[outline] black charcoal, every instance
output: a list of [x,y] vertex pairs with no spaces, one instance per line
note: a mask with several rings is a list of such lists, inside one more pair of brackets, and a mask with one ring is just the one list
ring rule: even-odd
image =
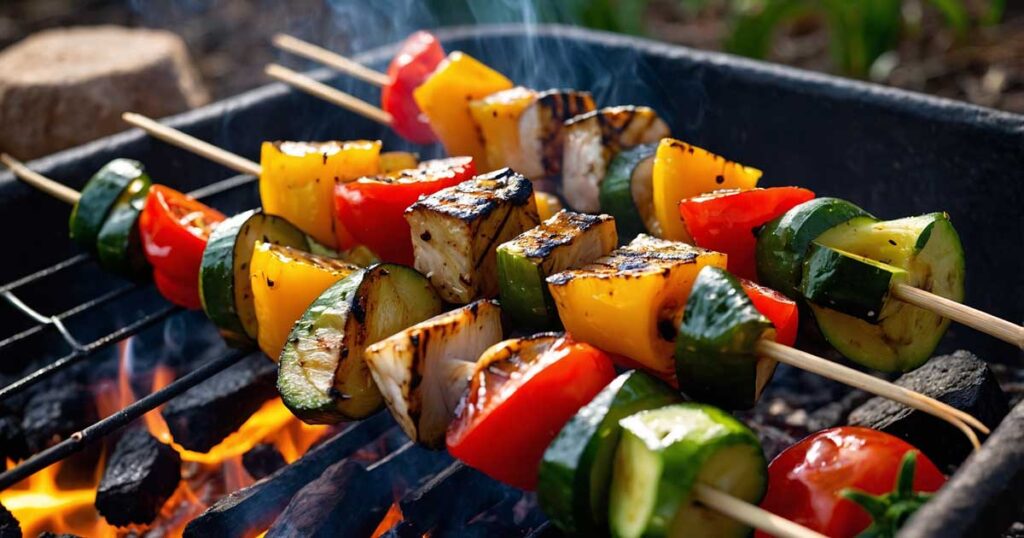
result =
[[189,450],[200,452],[207,452],[236,430],[268,400],[276,396],[276,365],[257,353],[228,368],[170,401],[162,410],[162,414],[176,443]]
[[36,393],[26,404],[21,426],[28,450],[32,453],[36,453],[55,444],[92,424],[98,420],[93,394],[83,386],[75,384],[57,385],[47,390]]
[[97,490],[95,505],[98,511],[111,525],[122,526],[134,523],[147,524],[153,521],[164,503],[176,489],[181,478],[181,458],[173,448],[160,442],[147,431],[142,429],[133,429],[123,435],[112,452]]
[[22,531],[20,527],[20,524],[13,514],[8,509],[2,505],[0,505],[0,538],[22,538]]
[[273,473],[286,465],[286,461],[280,452],[274,445],[267,443],[262,443],[254,446],[242,456],[242,462],[243,466],[252,478],[258,480],[267,476]]
[[[970,414],[991,428],[995,428],[1008,411],[1006,398],[988,365],[969,352],[961,350],[949,355],[935,357],[923,366],[898,378],[896,384],[922,393]],[[971,453],[972,447],[960,431],[946,422],[933,416],[881,397],[875,397],[854,410],[849,417],[849,424],[877,429],[902,438],[922,451],[945,472],[950,473]]]

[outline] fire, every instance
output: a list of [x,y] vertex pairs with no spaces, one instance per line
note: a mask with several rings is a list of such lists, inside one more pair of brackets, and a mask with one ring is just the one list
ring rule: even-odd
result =
[[[241,457],[256,444],[267,442],[273,444],[289,464],[300,457],[327,431],[325,426],[309,426],[296,419],[286,408],[278,397],[267,402],[236,431],[206,453],[189,451],[175,443],[158,408],[144,415],[144,424],[157,439],[174,447],[181,456],[183,479],[176,490],[164,505],[153,527],[158,527],[164,536],[181,536],[187,523],[221,496],[251,484],[254,480],[243,468]],[[61,487],[57,478],[64,461],[53,465],[0,494],[0,501],[19,521],[25,536],[35,536],[44,531],[94,537],[122,537],[126,531],[107,524],[94,508],[95,490],[101,476],[105,458],[101,458],[92,487],[71,489]],[[124,341],[121,345],[121,364],[118,380],[95,387],[97,407],[101,416],[107,416],[135,401],[130,378],[128,343]],[[175,379],[173,370],[161,366],[154,370],[152,390],[158,390]]]
[[398,503],[399,502],[394,502],[389,509],[380,522],[377,527],[371,535],[371,538],[378,538],[397,524],[404,520],[404,516]]

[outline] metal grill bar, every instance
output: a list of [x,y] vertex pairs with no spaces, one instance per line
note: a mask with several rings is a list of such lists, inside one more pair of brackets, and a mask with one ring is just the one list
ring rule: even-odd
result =
[[[119,288],[71,308],[57,315],[48,317],[40,314],[15,295],[12,291],[20,287],[43,279],[64,270],[78,266],[92,258],[90,254],[81,254],[25,276],[0,287],[0,295],[25,315],[36,321],[36,325],[0,341],[0,350],[52,326],[56,328],[72,348],[71,353],[1,389],[0,401],[19,393],[58,372],[79,362],[85,358],[119,340],[132,335],[168,317],[180,308],[168,306],[92,342],[84,345],[77,341],[63,324],[63,320],[108,303],[138,288],[134,285]],[[257,178],[246,175],[237,175],[192,191],[188,195],[200,199],[226,192],[252,183]]]
[[163,320],[182,309],[173,305],[167,305],[161,309],[90,343],[75,349],[70,353],[18,380],[0,389],[0,402],[36,384],[46,378],[125,338],[130,336]]
[[39,453],[0,475],[0,491],[12,486],[54,463],[58,462],[108,434],[126,425],[217,373],[238,362],[251,354],[244,351],[232,351],[204,364],[195,370],[169,384],[163,388],[140,399],[117,412],[72,435],[67,439]]

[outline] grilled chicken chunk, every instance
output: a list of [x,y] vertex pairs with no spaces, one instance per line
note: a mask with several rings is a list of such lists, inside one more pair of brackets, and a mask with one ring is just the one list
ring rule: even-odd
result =
[[449,423],[454,417],[455,409],[467,386],[477,360],[486,349],[502,340],[501,310],[494,301],[481,300],[455,310],[436,316],[402,331],[367,348],[365,356],[373,378],[383,394],[386,404],[403,430],[413,441],[432,448],[443,448],[445,444],[445,433]]
[[599,186],[605,175],[610,160],[621,150],[641,144],[655,142],[670,135],[668,126],[653,109],[643,106],[618,106],[604,108],[572,118],[565,125],[565,137],[562,164],[562,184],[563,194],[570,206],[579,211],[594,212],[599,210]]
[[502,169],[442,190],[419,200],[406,211],[405,216],[411,227],[416,269],[428,276],[442,298],[451,303],[465,304],[479,297],[487,298],[496,296],[499,290],[496,263],[496,247],[538,224],[539,219],[530,181],[509,169]]

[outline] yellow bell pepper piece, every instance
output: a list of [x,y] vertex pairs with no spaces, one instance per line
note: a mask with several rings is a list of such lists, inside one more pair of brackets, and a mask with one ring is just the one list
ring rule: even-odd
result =
[[252,285],[253,300],[258,327],[258,343],[260,348],[276,363],[293,326],[309,306],[324,290],[359,268],[354,265],[337,260],[318,256],[287,247],[257,242],[251,258],[249,272]]
[[539,191],[535,191],[534,196],[539,218],[542,223],[553,216],[563,209],[563,205],[559,198],[551,193]]
[[721,189],[753,189],[756,185],[763,171],[733,162],[703,149],[672,138],[664,138],[660,142],[656,152],[652,175],[654,212],[659,225],[661,237],[678,241],[693,242],[679,214],[678,205],[681,200]]
[[[320,243],[331,248],[350,248],[354,242],[344,230],[336,229],[339,225],[333,214],[334,197],[333,192],[336,184],[379,173],[381,142],[360,140],[348,142],[264,142],[261,148],[261,161],[260,194],[263,207],[267,213],[283,217]],[[339,238],[348,243],[339,245]]]
[[575,339],[633,360],[665,377],[672,377],[674,370],[674,340],[678,313],[686,303],[695,278],[704,265],[726,268],[726,255],[677,242],[662,240],[641,234],[630,243],[580,269],[567,271],[550,276],[546,281],[565,329]]
[[537,92],[524,87],[516,87],[470,102],[470,112],[482,136],[488,163],[491,167],[506,166],[518,171],[522,168],[519,164],[523,160],[519,122],[522,112],[537,99]]
[[417,167],[419,163],[418,155],[414,153],[401,151],[393,151],[389,152],[384,152],[380,154],[380,173],[386,174],[403,170],[412,169]]
[[450,156],[470,156],[474,158],[478,172],[490,171],[485,149],[477,126],[470,112],[470,102],[512,87],[512,82],[505,76],[466,54],[457,51],[449,54],[430,77],[413,92],[414,99],[428,119],[433,130]]

